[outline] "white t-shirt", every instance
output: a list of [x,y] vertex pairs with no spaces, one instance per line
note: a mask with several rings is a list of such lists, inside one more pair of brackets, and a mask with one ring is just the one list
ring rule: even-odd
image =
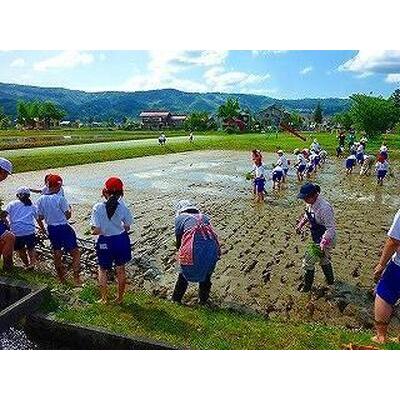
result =
[[100,229],[101,235],[106,236],[112,236],[122,234],[125,230],[124,225],[131,225],[133,222],[133,217],[130,211],[122,200],[119,200],[119,204],[114,214],[111,219],[108,218],[106,210],[106,202],[100,202],[95,204],[92,210],[91,221],[91,225],[95,227]]
[[259,165],[261,166],[254,165],[253,168],[252,172],[254,173],[256,179],[257,178],[261,178],[266,176],[266,169],[264,164]]
[[[396,214],[394,218],[393,222],[388,232],[388,236],[392,238],[400,241],[400,209]],[[399,247],[393,256],[391,260],[400,266],[400,245]]]
[[24,236],[31,235],[35,233],[35,222],[38,215],[36,206],[34,204],[30,205],[24,205],[20,200],[16,200],[7,204],[5,209],[9,216],[10,226],[11,232],[18,236]]
[[351,154],[348,158],[347,156],[347,160],[356,160],[356,156],[353,154]]
[[276,166],[275,166],[272,171],[271,176],[272,176],[274,172],[282,172],[283,174],[283,170],[282,166],[278,166],[280,165]]
[[380,152],[387,152],[388,150],[387,146],[383,145],[380,147]]
[[306,165],[306,160],[304,156],[302,155],[304,154],[298,154],[297,157],[297,163],[300,165]]
[[387,161],[383,161],[385,162],[377,162],[375,166],[376,166],[376,170],[379,171],[388,171],[389,165]]
[[288,161],[284,155],[283,155],[279,157],[278,156],[278,161],[281,161],[281,165],[283,169],[288,169],[289,167]]
[[70,207],[65,197],[58,193],[54,194],[41,195],[37,202],[38,215],[43,216],[47,225],[64,225],[68,223],[68,221],[65,215],[65,212],[69,211]]

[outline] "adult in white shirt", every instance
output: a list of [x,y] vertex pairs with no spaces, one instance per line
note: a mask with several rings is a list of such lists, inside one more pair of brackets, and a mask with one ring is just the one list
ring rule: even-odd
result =
[[395,216],[391,227],[388,232],[388,236],[381,256],[379,262],[375,267],[374,272],[374,280],[378,283],[376,288],[375,305],[375,320],[376,336],[372,339],[379,343],[384,343],[387,339],[388,326],[390,322],[395,303],[400,299],[400,209]]

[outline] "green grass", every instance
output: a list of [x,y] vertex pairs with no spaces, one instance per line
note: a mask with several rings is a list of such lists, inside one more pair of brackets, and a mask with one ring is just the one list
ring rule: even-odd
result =
[[[157,138],[160,132],[152,131],[126,131],[114,129],[65,129],[63,130],[38,131],[0,130],[0,150],[20,149],[25,148],[46,147],[53,146],[95,143],[130,140],[136,140],[152,138]],[[168,131],[168,137],[181,136],[185,134],[183,131]],[[65,139],[63,136],[68,136],[71,138]]]
[[[212,309],[204,307],[186,307],[139,292],[128,291],[123,306],[109,305],[100,305],[95,302],[99,297],[98,289],[93,282],[81,289],[75,289],[70,286],[62,286],[47,275],[16,270],[10,275],[33,284],[49,285],[52,294],[46,299],[42,311],[51,312],[54,317],[59,320],[91,327],[95,327],[130,336],[138,336],[167,343],[178,347],[196,349],[340,349],[345,344],[371,345],[370,340],[372,331],[355,332],[339,327],[331,327],[315,323],[290,323],[274,320],[268,320],[259,315],[245,314],[226,310]],[[399,344],[390,344],[382,347],[388,349],[400,349]]]
[[[196,137],[194,143],[189,143],[186,135],[182,137],[175,136],[168,139],[166,146],[159,146],[155,138],[138,140],[115,141],[108,143],[94,143],[82,145],[57,146],[3,151],[2,156],[10,159],[13,163],[16,172],[54,168],[71,165],[89,164],[97,162],[182,152],[197,150],[228,150],[249,151],[254,148],[258,148],[264,151],[275,151],[280,148],[289,153],[295,148],[309,146],[312,138],[317,137],[321,144],[327,149],[330,154],[335,154],[335,149],[337,145],[337,138],[333,135],[320,133],[316,134],[307,134],[307,143],[289,134],[281,134],[277,137],[273,135],[257,134],[244,134],[236,135],[210,132],[205,135]],[[390,159],[400,159],[400,137],[393,135],[388,135],[387,140],[390,151]],[[375,140],[368,143],[367,152],[377,153],[382,140]]]

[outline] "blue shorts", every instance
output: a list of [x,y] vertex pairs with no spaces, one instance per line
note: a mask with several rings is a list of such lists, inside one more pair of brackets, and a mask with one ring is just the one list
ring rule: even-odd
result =
[[96,243],[96,252],[98,260],[99,266],[103,269],[111,269],[113,265],[118,266],[122,266],[131,261],[132,257],[131,247],[129,235],[125,232],[118,235],[108,236],[99,236],[99,237]]
[[308,166],[307,171],[308,173],[312,173],[314,171],[314,167],[315,166],[312,165]]
[[399,300],[400,296],[400,267],[391,260],[387,265],[379,282],[376,289],[376,293],[384,300],[391,305],[393,305]]
[[19,250],[23,249],[32,250],[35,248],[36,244],[36,236],[33,232],[33,234],[21,236],[16,236],[16,238],[14,248],[15,250]]
[[355,165],[355,160],[353,159],[349,159],[351,160],[346,160],[346,169],[350,169],[354,167]]
[[284,168],[284,172],[285,176],[287,176],[289,168]]
[[272,175],[272,179],[275,183],[277,181],[281,181],[283,177],[283,172],[278,171],[274,171]]
[[54,251],[59,250],[63,250],[67,252],[70,252],[78,247],[77,242],[76,234],[73,228],[68,224],[62,225],[48,225],[48,231],[49,237],[52,247]]
[[305,170],[306,169],[306,165],[304,164],[302,164],[298,166],[297,170],[299,173],[303,173]]
[[363,162],[364,158],[364,154],[362,153],[357,153],[356,156],[357,161],[359,162]]
[[380,179],[386,178],[385,177],[387,173],[388,172],[384,170],[381,170],[377,171],[377,177]]
[[254,186],[258,194],[264,192],[265,184],[265,179],[263,178],[258,178],[254,179]]

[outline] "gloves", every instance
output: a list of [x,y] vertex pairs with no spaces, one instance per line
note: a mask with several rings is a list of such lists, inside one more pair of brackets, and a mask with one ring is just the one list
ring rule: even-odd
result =
[[320,247],[321,251],[324,251],[330,244],[330,240],[329,240],[325,238],[323,238],[320,243]]

